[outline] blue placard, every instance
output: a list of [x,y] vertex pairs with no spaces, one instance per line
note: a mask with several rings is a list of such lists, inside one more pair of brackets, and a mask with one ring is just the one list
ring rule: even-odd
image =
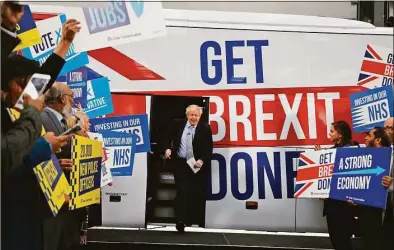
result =
[[[28,48],[22,49],[22,53],[26,58],[33,59],[37,61],[42,65],[53,52],[59,43],[61,39],[62,31],[62,26],[66,21],[66,15],[61,15],[54,17],[40,21],[36,23],[41,35],[42,44],[34,45]],[[63,67],[59,75],[63,75],[70,71],[81,67],[89,63],[88,56],[86,52],[81,52],[77,51],[73,43],[72,43],[68,52],[65,58],[66,62]]]
[[86,82],[79,82],[81,83],[69,84],[69,86],[73,94],[73,99],[74,101],[73,108],[77,108],[77,105],[80,104],[83,109],[85,109],[87,104],[87,86]]
[[[79,188],[80,188],[79,192],[79,196],[86,194],[101,187],[101,164],[102,158],[101,157],[97,158],[80,159],[79,164],[80,172],[82,172],[81,168],[84,169],[90,169],[85,171],[85,173],[83,177],[79,176]],[[97,162],[97,171],[92,171],[90,170],[93,165],[94,162]],[[89,183],[93,183],[95,185],[90,186]],[[94,180],[89,180],[91,178]],[[84,187],[83,189],[80,187]]]
[[350,95],[352,118],[354,132],[366,132],[377,126],[383,126],[384,122],[390,117],[393,117],[393,90],[391,85],[383,87],[367,90],[355,93]]
[[136,135],[136,153],[143,152],[150,152],[150,141],[149,134],[148,119],[147,114],[141,114],[139,115],[123,116],[102,118],[90,119],[91,127],[91,132],[96,132],[100,133],[103,131],[112,131],[130,133]]
[[99,79],[97,78],[101,78],[105,77],[101,75],[88,67],[82,67],[80,68],[79,68],[67,73],[66,77],[66,81],[70,84],[73,83],[86,82],[90,80]]
[[108,78],[101,78],[93,80],[87,82],[86,105],[87,106],[83,106],[83,110],[91,119],[96,117],[113,113],[113,109],[112,98],[110,90]]
[[391,162],[392,148],[383,147],[381,148],[338,148],[337,150],[333,173],[331,181],[329,198],[346,201],[350,200],[357,204],[365,205],[375,207],[382,208],[386,208],[387,194],[388,190],[381,184],[382,178],[389,175]]
[[133,172],[133,168],[135,155],[136,151],[136,136],[133,134],[127,134],[118,132],[108,131],[101,131],[103,138],[105,149],[108,159],[106,166],[111,169],[112,176],[131,176]]

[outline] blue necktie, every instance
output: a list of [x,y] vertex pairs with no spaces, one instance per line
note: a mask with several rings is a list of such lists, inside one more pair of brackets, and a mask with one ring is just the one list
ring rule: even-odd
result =
[[194,157],[193,152],[193,144],[192,146],[193,138],[193,133],[192,135],[193,130],[193,126],[189,126],[186,140],[186,160],[188,160]]

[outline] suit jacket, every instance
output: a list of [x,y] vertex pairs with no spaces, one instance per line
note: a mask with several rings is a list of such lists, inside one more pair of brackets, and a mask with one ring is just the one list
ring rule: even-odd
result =
[[[196,160],[203,160],[203,168],[200,170],[204,170],[204,166],[210,166],[213,148],[213,142],[211,129],[209,125],[202,122],[198,122],[193,139],[193,153]],[[173,157],[179,157],[178,152],[180,145],[183,132],[186,125],[187,121],[183,122],[181,128],[177,132],[175,137],[173,141],[171,149]]]
[[[57,136],[58,136],[64,132],[65,130],[61,123],[53,112],[47,108],[45,108],[41,114],[41,116],[44,128],[45,128],[46,132],[52,132]],[[70,159],[71,157],[71,141],[69,141],[67,145],[63,148],[61,152],[56,155],[59,159]]]

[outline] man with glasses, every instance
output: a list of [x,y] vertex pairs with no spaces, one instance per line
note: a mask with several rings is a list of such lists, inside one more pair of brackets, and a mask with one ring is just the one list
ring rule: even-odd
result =
[[[61,209],[56,217],[52,216],[43,197],[42,204],[45,218],[43,226],[44,242],[44,250],[49,250],[72,249],[79,244],[79,230],[80,225],[78,215],[78,211],[69,211],[66,205]],[[57,82],[47,91],[45,98],[46,107],[41,114],[41,116],[45,130],[52,132],[56,135],[60,135],[67,130],[67,118],[72,115],[72,106],[74,102],[71,89],[67,84]],[[71,140],[57,155],[60,164],[68,180],[71,169],[72,171],[71,148]]]

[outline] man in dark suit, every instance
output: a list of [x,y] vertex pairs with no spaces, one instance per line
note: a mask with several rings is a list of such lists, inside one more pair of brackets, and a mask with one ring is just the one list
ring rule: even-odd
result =
[[[392,249],[392,242],[389,247],[383,246],[386,244],[385,239],[385,233],[382,226],[382,220],[385,216],[383,209],[367,206],[358,206],[361,234],[366,249]],[[377,148],[382,147],[390,147],[391,143],[389,135],[385,131],[384,127],[375,127],[366,134],[365,141],[365,145],[368,147],[373,147]],[[385,188],[389,190],[392,182],[392,177],[388,176],[383,176],[382,180],[382,184]],[[390,210],[385,212],[391,212]],[[389,213],[385,214],[388,215]]]
[[195,224],[204,225],[205,215],[205,197],[206,175],[210,172],[211,159],[213,147],[212,133],[209,125],[200,122],[202,111],[200,107],[196,105],[190,105],[186,110],[187,121],[186,121],[173,139],[172,147],[166,150],[164,158],[172,160],[174,175],[177,193],[175,200],[175,210],[177,223],[176,227],[179,232],[183,233],[185,226]]
[[[69,211],[67,205],[63,206],[56,217],[52,216],[44,199],[43,198],[42,204],[45,218],[43,223],[44,241],[44,250],[55,250],[72,249],[79,244],[79,230],[80,224],[76,211]],[[70,116],[72,113],[73,98],[71,89],[65,83],[54,83],[52,87],[47,91],[45,98],[46,107],[41,114],[43,125],[46,131],[52,132],[56,135],[60,135],[67,130],[66,117]],[[69,174],[72,169],[71,150],[71,141],[67,145],[60,150],[62,151],[56,154],[59,160],[60,165],[65,173],[66,176],[69,180]]]
[[[394,175],[394,152],[393,150],[391,170],[389,178],[387,175],[382,181],[382,184],[389,187],[388,188],[387,204],[384,216],[383,228],[384,242],[384,250],[393,249],[393,242],[392,237],[394,234],[394,183],[393,179]],[[391,117],[385,121],[384,126],[385,131],[389,136],[392,148],[394,145],[394,117]]]

